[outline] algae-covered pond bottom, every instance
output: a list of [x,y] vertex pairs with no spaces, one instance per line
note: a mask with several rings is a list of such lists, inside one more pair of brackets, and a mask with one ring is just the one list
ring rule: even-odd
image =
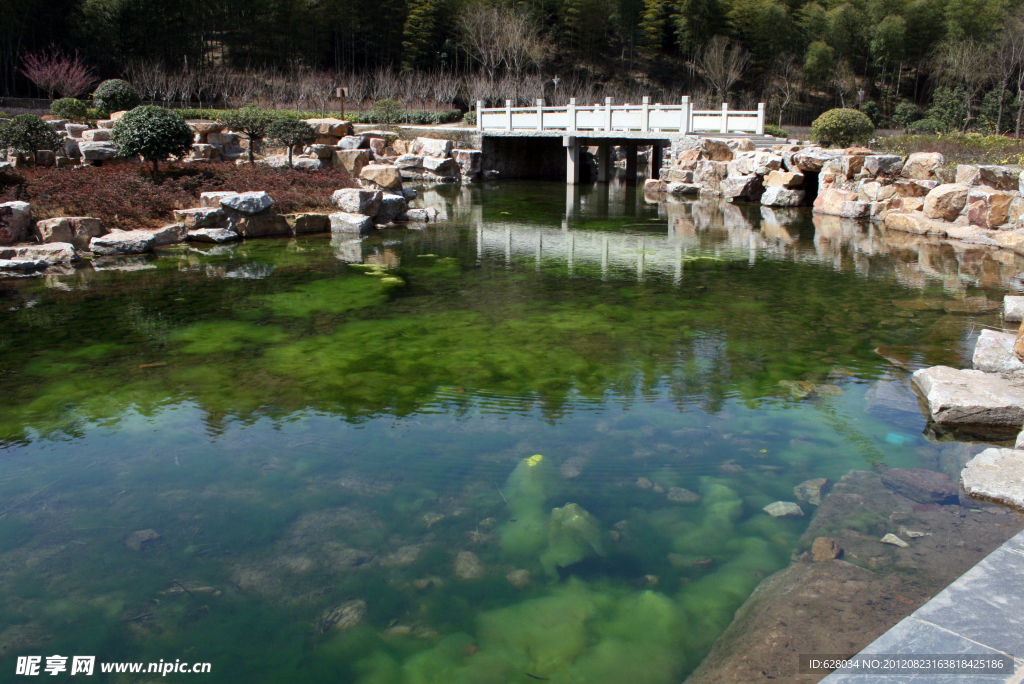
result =
[[[760,580],[788,564],[815,507],[800,501],[806,516],[772,518],[761,509],[772,501],[793,501],[796,484],[874,466],[948,468],[944,445],[925,439],[926,423],[907,391],[907,373],[883,357],[961,365],[975,326],[999,322],[997,314],[959,315],[964,295],[999,297],[1001,281],[1016,265],[972,261],[949,249],[900,246],[870,226],[836,221],[814,225],[807,211],[775,212],[708,201],[651,206],[625,185],[579,189],[541,183],[505,183],[497,186],[427,190],[426,201],[445,207],[452,220],[420,231],[390,230],[362,242],[330,237],[252,241],[228,247],[166,249],[158,259],[100,263],[63,275],[0,282],[0,681],[14,680],[16,657],[94,655],[98,662],[210,662],[203,682],[514,683],[676,683],[695,667]],[[847,524],[873,534],[875,519],[850,519]],[[148,681],[145,676],[103,675],[109,681]]]

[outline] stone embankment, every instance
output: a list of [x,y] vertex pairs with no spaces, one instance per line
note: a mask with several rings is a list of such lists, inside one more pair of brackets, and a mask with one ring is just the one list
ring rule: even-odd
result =
[[[341,168],[360,178],[368,166],[366,174],[376,180],[384,176],[427,182],[451,183],[478,179],[482,175],[480,150],[454,149],[451,141],[428,138],[403,140],[389,131],[363,131],[356,133],[351,123],[333,118],[306,119],[319,136],[312,144],[293,148],[292,164],[295,168],[312,172],[326,168]],[[115,112],[110,119],[97,121],[96,128],[63,120],[47,121],[64,139],[63,146],[54,151],[40,151],[34,163],[28,154],[7,153],[8,161],[0,161],[0,168],[29,166],[35,163],[44,167],[70,168],[85,166],[141,163],[138,157],[122,158],[118,146],[110,140],[115,122],[126,112]],[[182,161],[189,163],[247,163],[250,141],[244,133],[230,131],[225,125],[212,121],[192,121],[187,123],[193,132],[194,140],[191,151]],[[254,155],[256,162],[274,167],[288,167],[288,154]]]
[[[329,233],[359,237],[370,235],[379,229],[395,227],[422,228],[425,224],[449,220],[446,211],[417,202],[418,191],[403,187],[403,175],[420,179],[422,166],[399,167],[385,164],[366,164],[358,174],[361,187],[340,189],[333,193],[331,200],[337,212],[281,214],[275,210],[275,200],[265,192],[206,192],[201,194],[198,207],[174,210],[174,222],[156,230],[108,231],[99,219],[88,217],[62,217],[33,221],[30,203],[17,201],[0,204],[0,273],[40,274],[50,267],[72,265],[87,254],[96,257],[118,257],[143,254],[163,246],[185,242],[208,243],[226,243],[243,239]],[[451,154],[450,141],[419,138],[413,146],[417,159],[446,159],[454,165],[453,157],[444,158],[424,153]]]

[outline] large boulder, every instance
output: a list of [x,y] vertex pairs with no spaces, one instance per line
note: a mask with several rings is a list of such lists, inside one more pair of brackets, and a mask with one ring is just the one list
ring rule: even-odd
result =
[[165,226],[153,232],[154,240],[154,247],[159,247],[174,244],[182,243],[188,240],[188,229],[183,223],[173,223]]
[[132,231],[114,231],[102,236],[91,238],[90,243],[90,249],[94,255],[103,256],[114,256],[146,253],[152,251],[155,245],[155,237],[151,232],[139,230]]
[[859,192],[832,187],[821,189],[814,202],[814,210],[820,213],[837,216],[841,214],[844,203],[860,201],[860,197]]
[[378,210],[374,217],[375,224],[386,224],[394,221],[397,217],[406,212],[408,205],[404,196],[390,193],[383,193]]
[[418,155],[429,157],[438,157],[445,158],[450,156],[453,148],[452,140],[419,137],[414,142],[412,148],[412,153]]
[[228,228],[246,238],[282,236],[292,235],[292,230],[285,218],[279,215],[264,214],[262,215],[242,215],[229,221]]
[[453,158],[458,165],[463,176],[470,177],[474,177],[480,173],[482,169],[482,153],[480,150],[466,149],[456,149],[452,151]]
[[359,177],[373,186],[385,190],[400,190],[402,186],[402,179],[398,169],[394,166],[378,164],[369,164],[360,170]]
[[315,132],[320,136],[327,136],[342,137],[351,135],[353,127],[350,122],[328,117],[329,118],[317,118],[304,120],[306,123],[313,127]]
[[361,214],[345,212],[338,212],[329,215],[331,233],[348,233],[362,235],[366,235],[371,233],[376,229],[372,218]]
[[79,256],[74,246],[69,243],[54,242],[45,244],[27,245],[15,247],[0,247],[0,259],[21,259],[45,261],[49,264],[67,264],[79,261]]
[[50,219],[41,220],[36,223],[36,234],[40,242],[46,243],[59,242],[72,244],[77,250],[88,250],[91,238],[102,236],[107,232],[102,226],[100,219],[88,217],[61,217]]
[[335,191],[332,196],[332,203],[344,212],[369,216],[375,216],[380,208],[382,194],[381,190],[356,188],[348,188]]
[[117,157],[119,153],[119,148],[111,142],[83,142],[78,143],[79,151],[82,159],[88,161],[106,161]]
[[1014,295],[1004,295],[1003,314],[1004,320],[1008,322],[1019,322],[1024,320],[1024,296]]
[[332,157],[332,165],[336,168],[340,168],[344,170],[354,177],[358,177],[363,169],[369,162],[369,156],[366,150],[334,150]]
[[665,188],[666,194],[674,197],[695,196],[700,194],[701,186],[693,183],[677,182],[669,182]]
[[1015,356],[1013,348],[1016,336],[1014,333],[1006,333],[983,328],[977,341],[973,355],[972,364],[974,369],[987,372],[1000,373],[1024,370],[1024,364]]
[[231,191],[215,191],[211,192],[204,192],[200,194],[200,207],[207,208],[219,208],[221,200],[238,194],[237,192]]
[[802,205],[805,195],[805,191],[801,189],[791,189],[780,186],[771,186],[766,189],[760,199],[762,206],[781,207],[793,207]]
[[1024,451],[1015,449],[987,448],[969,461],[961,474],[961,481],[964,488],[971,497],[1003,504],[1024,512]]
[[217,226],[219,222],[225,218],[225,211],[218,206],[216,207],[204,207],[178,210],[174,210],[173,214],[176,222],[183,224],[189,230]]
[[7,245],[25,241],[27,239],[31,220],[31,211],[29,203],[20,201],[13,201],[0,204],[0,245]]
[[869,155],[864,158],[863,169],[873,176],[893,176],[897,175],[901,172],[903,164],[903,157],[898,155]]
[[234,241],[240,239],[240,235],[236,232],[232,230],[221,228],[202,228],[188,231],[188,236],[189,240],[195,242],[221,244]]
[[221,206],[244,214],[251,215],[258,214],[270,208],[275,202],[266,192],[260,191],[251,191],[237,194],[220,199]]
[[361,136],[345,136],[339,140],[336,147],[341,150],[348,150],[365,149],[369,148],[368,138]]
[[904,178],[923,180],[933,180],[938,178],[938,173],[945,163],[945,157],[940,153],[919,152],[910,154],[903,167],[901,174]]
[[969,187],[958,182],[958,183],[939,185],[927,194],[924,204],[924,213],[928,218],[950,221],[955,221],[966,205]]
[[1024,385],[995,374],[974,370],[960,370],[944,366],[937,366],[916,371],[911,380],[926,398],[931,419],[940,425],[970,427],[1009,428],[1019,429],[1024,422]]
[[761,177],[753,174],[738,176],[729,176],[721,183],[721,190],[724,197],[747,201],[759,201],[764,191],[764,188],[761,181]]
[[85,142],[106,142],[111,140],[111,131],[107,129],[88,129],[81,132],[81,140]]
[[[821,172],[825,164],[842,155],[837,151],[828,150],[818,147],[811,147],[791,154],[787,166],[791,170],[796,169],[806,173],[808,172],[817,173]],[[783,155],[784,161],[787,155]]]
[[734,153],[725,140],[706,138],[702,140],[700,147],[700,154],[702,159],[717,162],[728,162],[734,160]]
[[778,186],[791,189],[803,186],[804,180],[804,175],[797,171],[784,171],[779,170],[772,171],[764,178],[764,185],[767,187]]
[[283,217],[291,229],[294,235],[313,234],[330,232],[331,226],[330,220],[327,214],[306,213],[285,214]]
[[424,156],[422,162],[422,167],[435,175],[445,177],[458,176],[461,172],[459,167],[454,159],[429,156]]
[[969,224],[990,229],[994,229],[1007,223],[1010,217],[1010,208],[1015,198],[1015,193],[994,189],[987,186],[978,186],[970,189],[967,199],[967,216]]
[[957,166],[956,173],[956,182],[971,186],[985,186],[1000,190],[1012,191],[1018,189],[1018,179],[1021,172],[1019,168],[994,165],[976,165],[962,164]]

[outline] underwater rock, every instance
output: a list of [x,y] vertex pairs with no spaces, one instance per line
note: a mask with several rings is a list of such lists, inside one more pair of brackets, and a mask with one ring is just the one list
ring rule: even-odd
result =
[[671,487],[668,492],[667,497],[669,501],[680,503],[695,503],[701,500],[701,495],[681,487]]
[[416,589],[423,590],[433,586],[439,587],[444,585],[443,579],[433,576],[425,578],[417,579],[412,582],[412,584]]
[[892,533],[888,533],[881,538],[880,541],[882,543],[893,545],[903,548],[909,547],[909,544]]
[[636,486],[642,489],[651,489],[654,485],[652,481],[645,477],[637,478]]
[[803,501],[816,506],[820,504],[829,483],[828,478],[816,478],[806,481],[798,485],[794,489],[794,494],[797,500]]
[[474,579],[482,577],[484,572],[479,560],[475,553],[468,551],[463,551],[458,554],[456,558],[454,568],[456,576],[462,579]]
[[800,399],[805,398],[815,391],[815,383],[808,381],[801,381],[783,380],[778,382],[779,386],[787,390],[792,397]]
[[581,456],[577,456],[569,459],[562,464],[559,470],[562,478],[567,480],[579,477],[582,473],[589,460],[588,458]]
[[423,519],[428,529],[445,518],[446,517],[442,514],[434,512],[429,512],[424,515]]
[[529,571],[524,569],[515,569],[506,574],[506,578],[512,585],[518,589],[524,588],[530,584],[531,579],[531,575]]
[[152,529],[147,529],[134,532],[125,540],[125,545],[132,550],[139,551],[144,543],[159,539],[161,535]]
[[763,510],[773,517],[782,517],[792,515],[803,516],[804,512],[797,504],[790,502],[777,501],[764,507]]
[[895,492],[920,503],[959,504],[959,488],[947,475],[933,471],[918,468],[908,469],[888,469],[880,474],[881,480],[884,485]]
[[401,567],[409,565],[416,562],[419,558],[421,550],[420,547],[411,545],[401,547],[396,551],[386,556],[380,561],[380,565],[387,567]]
[[990,312],[998,310],[1002,308],[1002,303],[994,300],[990,300],[983,296],[977,297],[966,297],[962,300],[945,301],[943,307],[946,312],[954,314],[963,314],[967,315]]
[[575,503],[568,503],[565,507],[552,509],[548,529],[548,548],[540,555],[541,564],[549,575],[555,574],[557,567],[566,567],[580,561],[591,554],[604,555],[600,527],[597,519]]
[[367,610],[367,605],[365,601],[357,599],[346,602],[325,612],[314,622],[314,631],[318,634],[324,634],[333,628],[342,631],[355,626],[362,622]]
[[822,562],[838,558],[842,553],[842,549],[833,538],[826,537],[819,537],[814,540],[811,548],[812,560],[815,562]]

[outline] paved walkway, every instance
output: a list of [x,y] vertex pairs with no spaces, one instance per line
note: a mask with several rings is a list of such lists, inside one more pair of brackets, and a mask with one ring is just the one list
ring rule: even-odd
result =
[[1000,683],[1017,684],[1024,682],[1024,531],[1009,540],[931,600],[880,637],[857,655],[885,654],[946,656],[963,655],[1009,655],[1016,661],[1016,671],[1010,675],[972,674],[831,674],[822,680],[822,684],[992,684]]

